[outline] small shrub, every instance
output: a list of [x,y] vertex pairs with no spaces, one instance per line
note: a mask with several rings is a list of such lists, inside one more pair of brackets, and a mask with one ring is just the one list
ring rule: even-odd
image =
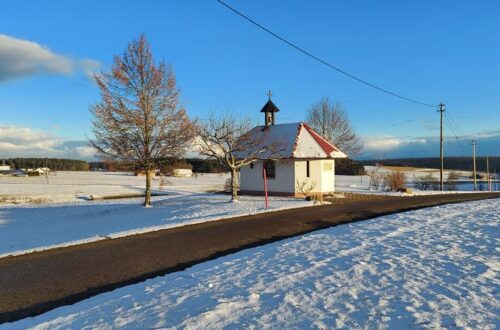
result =
[[457,190],[457,186],[456,181],[457,181],[459,177],[457,172],[455,171],[450,171],[448,175],[447,179],[444,183],[445,189],[451,191],[455,191]]
[[316,187],[316,183],[315,181],[311,181],[307,179],[304,179],[301,183],[298,179],[296,182],[296,190],[298,193],[307,197],[310,196],[311,191]]
[[[483,179],[484,177],[485,176],[479,173],[476,173],[476,179]],[[475,175],[471,174],[470,178],[474,178],[474,176]]]
[[404,174],[402,171],[392,171],[384,175],[384,181],[386,188],[387,186],[390,191],[397,191],[405,188],[406,182]]
[[430,173],[423,177],[419,177],[414,180],[415,189],[416,188],[423,191],[430,190],[439,190],[439,183],[434,177],[431,173]]
[[324,204],[323,194],[321,193],[312,193],[312,192],[316,186],[316,181],[307,179],[304,179],[301,183],[298,179],[296,182],[296,192],[301,195],[304,196],[307,201],[313,201],[315,205],[316,204]]
[[448,175],[448,181],[457,181],[459,178],[458,172],[456,171],[450,171]]

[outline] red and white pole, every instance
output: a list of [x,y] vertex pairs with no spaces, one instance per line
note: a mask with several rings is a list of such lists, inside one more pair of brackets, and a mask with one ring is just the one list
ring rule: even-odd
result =
[[266,170],[267,169],[263,168],[263,179],[264,183],[265,201],[265,206],[267,210],[268,208],[268,194],[267,181]]

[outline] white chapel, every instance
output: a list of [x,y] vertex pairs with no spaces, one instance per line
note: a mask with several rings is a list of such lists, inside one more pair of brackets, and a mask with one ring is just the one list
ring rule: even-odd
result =
[[264,115],[265,122],[264,126],[256,126],[246,134],[256,137],[262,136],[265,144],[274,145],[280,145],[276,152],[264,154],[252,163],[240,169],[240,193],[245,194],[254,194],[259,195],[264,193],[264,181],[263,174],[265,169],[267,181],[267,187],[269,195],[298,196],[303,195],[304,189],[308,189],[311,194],[327,194],[335,192],[335,159],[348,157],[344,153],[313,130],[304,122],[281,124],[275,124],[276,116],[279,109],[272,101],[269,93],[269,99],[261,111]]

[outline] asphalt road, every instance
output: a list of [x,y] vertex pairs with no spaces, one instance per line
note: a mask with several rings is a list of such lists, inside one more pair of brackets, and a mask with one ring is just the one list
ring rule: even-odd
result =
[[500,193],[478,193],[407,197],[391,197],[351,201],[346,203],[288,210],[234,218],[175,228],[121,238],[108,240],[0,259],[0,324],[40,314],[60,306],[71,304],[94,295],[160,275],[184,269],[195,264],[244,249],[340,224],[367,219],[388,214],[443,204],[500,197]]

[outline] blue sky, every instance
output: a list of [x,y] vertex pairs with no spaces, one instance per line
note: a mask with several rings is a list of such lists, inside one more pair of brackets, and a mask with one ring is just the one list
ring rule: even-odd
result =
[[[437,156],[438,114],[435,110],[403,101],[373,90],[331,70],[283,44],[232,13],[215,1],[129,1],[14,1],[2,3],[0,27],[0,61],[10,43],[29,40],[54,56],[48,63],[45,57],[27,56],[28,60],[47,62],[23,71],[24,67],[15,63],[0,65],[0,153],[8,155],[54,155],[64,157],[89,157],[90,151],[84,147],[86,138],[91,135],[91,116],[87,107],[99,98],[97,87],[86,75],[94,69],[108,70],[114,54],[121,53],[128,42],[144,32],[152,45],[155,57],[172,63],[182,92],[181,101],[191,116],[201,118],[212,112],[230,110],[261,122],[260,109],[266,100],[266,92],[271,88],[274,101],[281,110],[277,122],[303,121],[308,107],[325,95],[343,104],[355,129],[365,141],[365,150],[359,157]],[[314,1],[249,1],[225,1],[272,30],[342,69],[399,94],[433,104],[443,101],[460,143],[456,141],[447,122],[445,126],[447,155],[462,155],[470,152],[470,139],[477,138],[479,155],[500,155],[500,26],[498,1]]]

